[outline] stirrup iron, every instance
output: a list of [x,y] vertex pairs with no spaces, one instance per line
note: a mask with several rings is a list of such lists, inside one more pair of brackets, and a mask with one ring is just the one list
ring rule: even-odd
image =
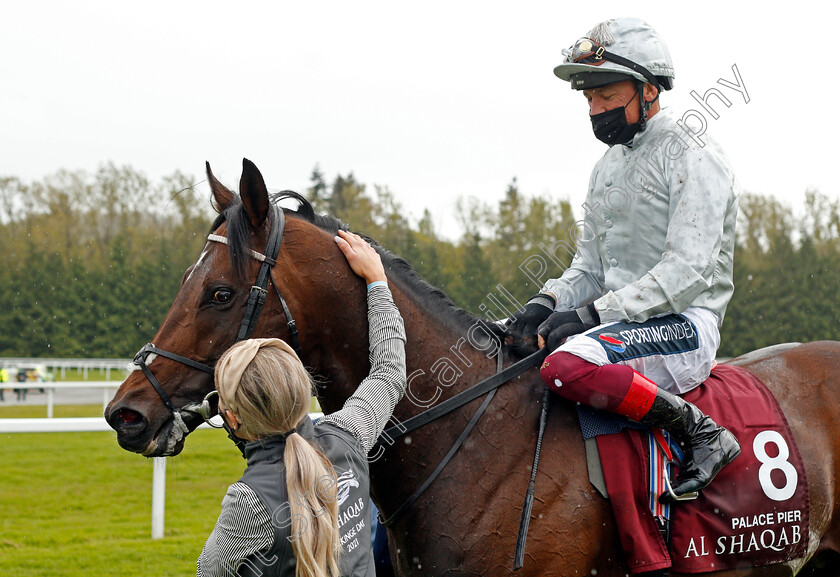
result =
[[664,478],[667,492],[675,502],[684,502],[696,500],[699,496],[699,492],[695,491],[686,493],[680,496],[677,495],[673,490],[668,471],[668,465],[674,465],[678,467],[682,464],[675,460],[671,460],[664,463]]

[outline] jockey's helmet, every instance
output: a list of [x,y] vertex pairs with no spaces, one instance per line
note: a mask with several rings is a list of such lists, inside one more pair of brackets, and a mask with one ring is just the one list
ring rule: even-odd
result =
[[571,89],[580,90],[595,88],[623,80],[634,79],[640,82],[653,84],[661,90],[671,90],[674,80],[674,68],[668,48],[659,35],[649,24],[639,18],[620,18],[599,23],[584,37],[578,40],[569,48],[563,50],[564,61],[553,70],[556,76],[571,83]]

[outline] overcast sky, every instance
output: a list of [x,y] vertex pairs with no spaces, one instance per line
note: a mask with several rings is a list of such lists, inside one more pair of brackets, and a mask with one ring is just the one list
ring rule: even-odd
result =
[[[243,156],[256,162],[271,189],[305,190],[313,167],[318,163],[329,180],[352,171],[361,183],[387,185],[415,220],[430,207],[440,232],[454,232],[453,207],[458,196],[476,196],[495,204],[515,175],[522,192],[568,199],[579,216],[591,167],[606,148],[592,136],[585,99],[551,73],[565,48],[603,19],[630,15],[642,17],[659,30],[671,49],[677,76],[675,89],[661,99],[679,115],[701,108],[688,94],[716,87],[730,99],[730,108],[714,100],[718,120],[705,113],[709,133],[724,145],[746,190],[801,204],[807,187],[816,187],[833,198],[840,196],[836,177],[839,81],[832,64],[836,59],[836,5],[822,1],[809,10],[774,11],[766,2],[637,3],[617,2],[276,2],[51,2],[31,0],[6,4],[0,23],[0,174],[34,181],[60,168],[93,170],[105,161],[131,165],[155,180],[178,169],[202,180],[205,159],[220,179],[232,187],[238,182]],[[735,83],[734,65],[750,98],[717,83],[719,78]]]

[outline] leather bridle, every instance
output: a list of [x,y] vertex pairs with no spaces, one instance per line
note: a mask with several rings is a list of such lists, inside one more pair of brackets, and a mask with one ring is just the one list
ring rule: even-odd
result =
[[[379,519],[383,525],[390,526],[410,508],[447,465],[488,407],[498,388],[528,369],[541,363],[548,351],[543,349],[504,369],[501,349],[497,353],[497,373],[446,401],[384,432],[383,437],[393,443],[394,439],[429,423],[482,396],[486,395],[481,405],[443,459],[420,487],[387,519]],[[285,227],[285,216],[282,209],[271,204],[269,236],[264,254],[251,250],[247,253],[262,263],[255,283],[252,287],[236,341],[247,339],[253,332],[267,297],[267,287],[271,280],[271,269],[275,266]],[[148,342],[135,356],[134,363],[138,365],[157,392],[175,420],[187,432],[179,411],[194,412],[200,404],[192,403],[176,411],[169,397],[149,368],[146,361],[149,355],[156,354],[212,375],[215,371],[211,366],[156,347]],[[271,283],[274,287],[285,315],[289,332],[289,342],[300,358],[297,327],[286,302],[275,283]],[[517,556],[520,547],[524,553],[524,542],[527,526],[523,529],[521,524],[517,545]],[[207,240],[227,244],[228,238],[210,233]],[[541,427],[532,479],[535,474],[544,425]],[[548,406],[546,395],[543,400],[543,416]],[[384,441],[380,437],[379,446]]]
[[[297,327],[286,302],[275,283],[271,283],[271,270],[277,264],[276,259],[282,242],[285,225],[285,217],[283,209],[271,204],[270,227],[265,252],[261,253],[251,250],[247,253],[262,263],[255,282],[251,288],[245,311],[236,340],[236,342],[247,339],[252,335],[267,297],[269,283],[273,285],[285,315],[289,332],[289,343],[300,356]],[[148,366],[147,362],[148,356],[154,354],[167,358],[212,375],[215,369],[211,366],[156,347],[151,343],[146,343],[134,357],[134,363],[141,369],[160,397],[167,409],[174,415],[179,414],[168,395]],[[208,241],[229,244],[226,237],[210,233]]]

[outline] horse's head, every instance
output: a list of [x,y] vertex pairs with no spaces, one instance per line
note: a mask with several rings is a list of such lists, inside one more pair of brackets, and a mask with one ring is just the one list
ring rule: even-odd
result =
[[[309,303],[317,303],[317,289],[301,286],[300,275],[292,274],[292,266],[275,265],[286,219],[282,210],[271,202],[262,176],[254,164],[244,159],[239,196],[215,180],[208,163],[207,171],[216,210],[220,213],[198,261],[185,272],[181,288],[151,345],[144,347],[135,359],[136,368],[122,384],[104,413],[108,423],[117,431],[119,444],[125,449],[149,456],[175,455],[182,450],[185,436],[203,421],[195,411],[198,403],[214,388],[212,367],[223,352],[237,340],[251,336],[277,336],[293,342],[290,309],[295,311],[295,320],[300,324],[306,317],[300,295],[306,295]],[[321,273],[339,279],[352,274],[326,231],[318,231],[322,234],[306,236],[305,242],[284,242],[284,254],[318,251],[324,264]],[[258,302],[261,297],[265,305],[262,309],[248,301]],[[302,226],[297,222],[290,228]]]

